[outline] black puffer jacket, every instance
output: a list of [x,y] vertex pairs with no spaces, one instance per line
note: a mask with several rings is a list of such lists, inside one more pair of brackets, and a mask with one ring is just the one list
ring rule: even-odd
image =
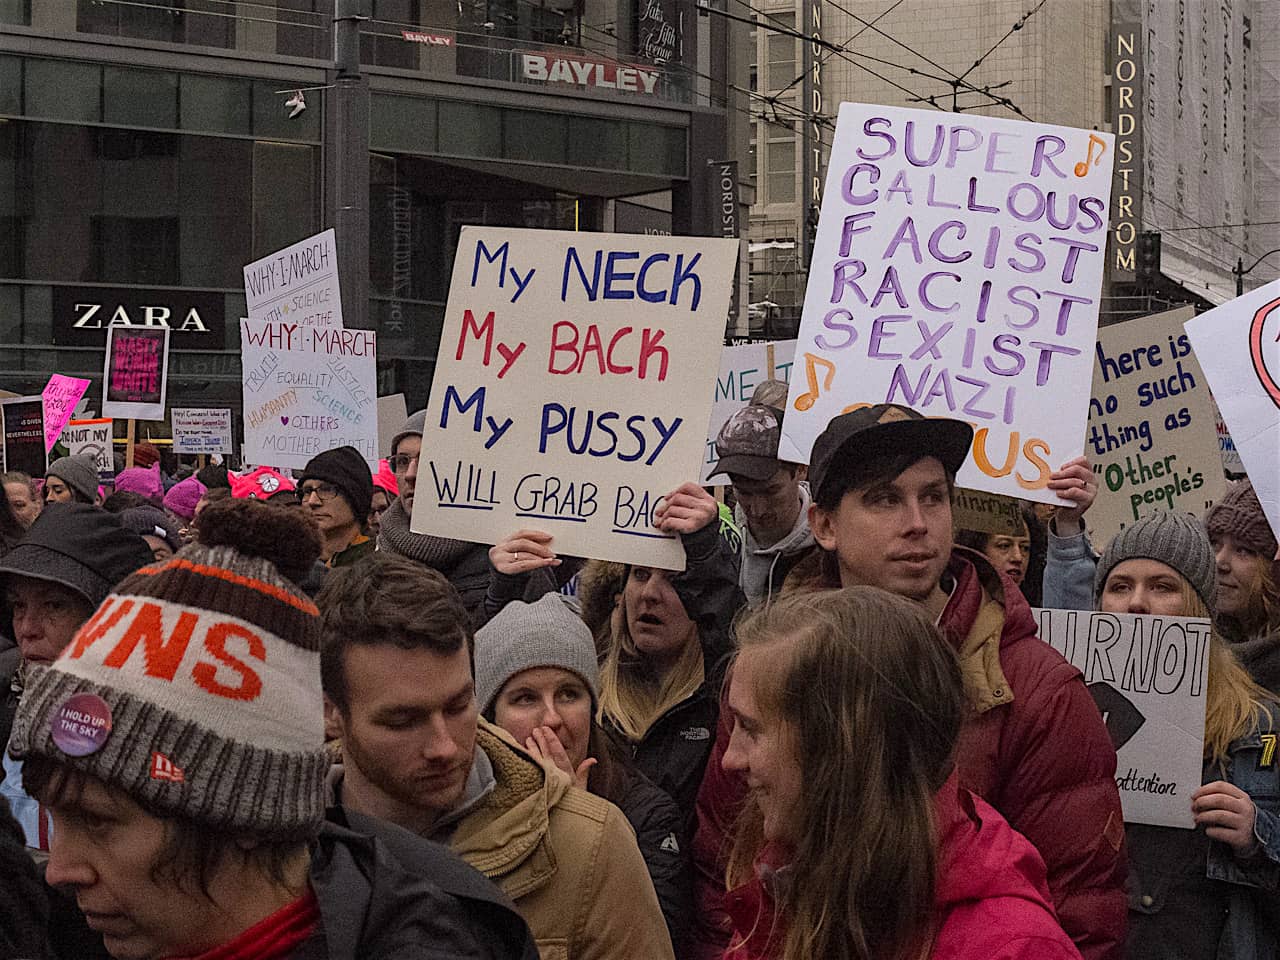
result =
[[[695,533],[682,537],[686,553],[686,570],[670,579],[689,617],[695,622],[703,649],[705,680],[694,694],[669,709],[655,721],[642,740],[629,746],[638,770],[674,800],[680,812],[686,836],[692,833],[696,796],[714,740],[719,711],[719,696],[732,643],[731,626],[735,614],[747,602],[738,584],[738,556],[720,535],[714,522]],[[624,741],[618,732],[611,728],[610,733]]]
[[338,807],[332,808],[313,851],[310,881],[318,901],[322,923],[291,960],[513,960],[538,960],[538,952],[525,924],[509,900],[493,884],[446,849],[395,826]]
[[7,802],[0,796],[0,958],[29,958],[33,960],[48,960],[54,956],[48,937],[49,905],[45,887],[34,863],[25,847],[21,829],[11,816]]
[[663,791],[629,764],[618,764],[621,785],[616,798],[611,798],[619,807],[635,832],[637,842],[650,876],[671,937],[676,956],[680,958],[692,920],[692,883],[691,860],[682,816],[674,801]]

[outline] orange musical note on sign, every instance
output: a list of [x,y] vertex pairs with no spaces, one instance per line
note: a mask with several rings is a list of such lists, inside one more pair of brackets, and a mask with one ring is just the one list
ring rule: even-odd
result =
[[[1090,133],[1086,160],[1075,164],[1074,171],[1076,177],[1082,178],[1087,175],[1091,166],[1099,164],[1106,149],[1105,140],[1094,134]],[[1095,145],[1099,148],[1097,160],[1092,156]]]
[[809,392],[798,397],[795,402],[795,409],[803,412],[812,408],[820,394],[817,372],[817,367],[822,366],[827,370],[821,390],[830,390],[836,369],[834,364],[825,359],[806,352],[804,356],[806,377],[809,388]]

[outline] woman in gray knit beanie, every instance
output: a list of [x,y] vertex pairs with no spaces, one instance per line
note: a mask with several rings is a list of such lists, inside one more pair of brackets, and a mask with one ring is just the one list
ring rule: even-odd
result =
[[[1128,960],[1175,956],[1207,960],[1258,956],[1267,951],[1254,949],[1276,941],[1265,899],[1275,896],[1274,882],[1262,889],[1247,878],[1252,864],[1275,875],[1280,863],[1280,765],[1262,755],[1260,746],[1276,729],[1278,705],[1250,677],[1215,630],[1209,639],[1202,785],[1187,797],[1196,825],[1195,830],[1139,824],[1125,826],[1130,868]],[[1206,533],[1197,519],[1183,514],[1159,513],[1135,522],[1114,537],[1097,567],[1094,598],[1103,612],[1155,614],[1171,617],[1209,617],[1215,605],[1215,556]]]
[[595,721],[599,682],[595,643],[590,630],[562,595],[550,592],[534,603],[510,602],[475,634],[474,665],[476,702],[485,718],[503,728],[534,755],[574,777],[576,785],[619,806],[635,833],[677,953],[689,924],[691,905],[691,872],[680,811],[668,795],[639,772],[624,751]]

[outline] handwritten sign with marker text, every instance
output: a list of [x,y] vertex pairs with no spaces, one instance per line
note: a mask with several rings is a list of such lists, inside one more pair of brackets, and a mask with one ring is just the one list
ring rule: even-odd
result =
[[1280,530],[1280,472],[1275,468],[1280,459],[1280,279],[1203,314],[1184,326],[1237,452],[1241,459],[1273,531]]
[[1110,134],[1010,120],[845,103],[840,109],[806,295],[782,438],[781,459],[808,462],[813,442],[834,416],[860,405],[891,402],[975,424],[975,445],[957,480],[965,487],[1047,502],[1058,502],[1046,488],[1051,472],[1082,449],[1105,248],[1112,161]]
[[42,392],[44,408],[45,444],[46,452],[51,450],[61,434],[63,428],[71,418],[76,407],[80,402],[90,383],[88,379],[68,377],[60,374],[53,374]]
[[[704,484],[712,482],[707,475],[718,460],[715,444],[715,440],[724,424],[736,411],[750,402],[754,391],[762,382],[772,379],[789,382],[796,342],[790,340],[725,346],[722,350],[708,430],[701,480]],[[724,484],[728,482],[728,477],[722,476],[713,482]],[[773,368],[769,364],[770,353],[773,358]]]
[[112,440],[113,434],[113,420],[109,418],[71,420],[63,430],[60,441],[66,444],[70,456],[89,455],[95,459],[99,481],[111,481],[115,474]]
[[174,453],[195,455],[220,453],[233,454],[232,421],[231,410],[226,408],[173,408],[171,412],[171,419]]
[[1214,409],[1205,378],[1182,326],[1195,314],[1190,306],[1101,328],[1094,350],[1095,363],[1086,450],[1099,480],[1099,496],[1086,517],[1094,543],[1103,546],[1124,527],[1155,512],[1173,511],[1201,516],[1225,491]]
[[302,469],[314,455],[337,446],[352,445],[373,465],[377,463],[376,366],[376,334],[371,330],[309,327],[297,324],[241,319],[241,351],[243,378],[244,443],[243,456],[245,463]]
[[1040,637],[1083,672],[1086,685],[1099,708],[1118,756],[1116,780],[1126,822],[1193,828],[1190,795],[1201,785],[1209,650],[1211,626],[1207,619],[1036,609]]
[[304,327],[343,328],[337,260],[335,230],[328,230],[247,265],[243,269],[248,319],[292,323]]
[[412,522],[414,532],[493,544],[524,527],[552,533],[555,552],[682,570],[685,556],[678,536],[660,533],[651,522],[660,498],[681,483],[699,478],[737,250],[734,240],[464,227],[459,241],[439,355],[428,407]]
[[168,354],[170,330],[166,328],[137,328],[109,327],[107,335],[104,380],[104,395],[102,411],[107,416],[127,419],[160,420],[165,419],[165,401],[167,388]]

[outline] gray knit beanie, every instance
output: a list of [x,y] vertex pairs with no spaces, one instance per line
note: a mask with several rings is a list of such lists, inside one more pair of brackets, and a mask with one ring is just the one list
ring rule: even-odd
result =
[[423,409],[410,414],[400,429],[392,438],[388,455],[394,455],[399,444],[403,439],[409,436],[422,436],[425,425],[427,409]]
[[477,702],[482,713],[488,710],[509,679],[522,671],[538,667],[557,667],[576,674],[586,685],[591,696],[593,713],[598,699],[599,674],[594,642],[590,631],[581,618],[574,613],[559,593],[548,593],[532,604],[519,601],[509,603],[491,620],[475,634],[474,670]]
[[57,459],[46,469],[46,477],[56,477],[66,483],[82,502],[93,504],[97,496],[99,484],[95,458],[91,455],[81,454]]
[[1159,512],[1138,521],[1116,534],[1107,547],[1096,569],[1094,591],[1095,606],[1099,603],[1108,575],[1118,564],[1131,559],[1150,559],[1169,565],[1187,581],[1212,614],[1215,609],[1216,583],[1216,563],[1214,553],[1202,523],[1190,514]]

